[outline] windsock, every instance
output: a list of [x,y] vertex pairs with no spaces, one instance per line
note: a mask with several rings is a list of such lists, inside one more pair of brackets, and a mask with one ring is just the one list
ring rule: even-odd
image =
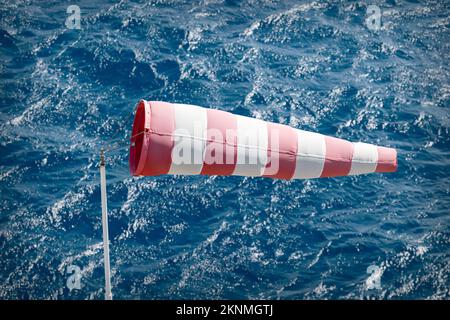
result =
[[209,109],[191,105],[141,100],[137,106],[133,126],[129,157],[130,173],[135,176],[153,176],[169,174],[184,175],[229,175],[259,177],[266,177],[289,180],[354,175],[378,172],[394,172],[397,168],[397,154],[395,149],[377,146],[359,142],[353,143],[345,140],[297,129],[284,125],[260,120],[214,109]]

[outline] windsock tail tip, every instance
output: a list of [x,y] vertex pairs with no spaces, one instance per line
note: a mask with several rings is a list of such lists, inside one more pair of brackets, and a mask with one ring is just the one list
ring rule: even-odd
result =
[[383,147],[377,146],[378,152],[378,162],[377,166],[376,171],[377,172],[381,173],[396,172],[398,167],[397,157],[397,153],[396,149],[392,148]]

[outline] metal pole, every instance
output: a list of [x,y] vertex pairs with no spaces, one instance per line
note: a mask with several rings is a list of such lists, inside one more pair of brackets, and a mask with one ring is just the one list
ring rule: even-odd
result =
[[110,267],[109,246],[108,222],[107,209],[106,177],[104,151],[105,150],[101,149],[100,160],[100,172],[101,194],[102,218],[103,237],[104,259],[105,283],[105,300],[112,300],[111,283]]

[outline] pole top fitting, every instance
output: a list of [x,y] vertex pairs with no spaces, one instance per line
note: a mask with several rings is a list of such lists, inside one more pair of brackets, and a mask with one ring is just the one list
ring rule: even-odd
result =
[[103,146],[100,151],[100,166],[105,166],[105,162],[104,151]]

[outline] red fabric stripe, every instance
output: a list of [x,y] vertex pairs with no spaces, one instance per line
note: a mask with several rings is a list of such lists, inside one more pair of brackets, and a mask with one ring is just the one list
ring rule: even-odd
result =
[[[232,175],[237,161],[237,137],[236,133],[237,127],[237,120],[235,115],[227,112],[213,109],[207,109],[207,141],[205,157],[202,169],[201,174],[206,175]],[[215,159],[220,159],[222,163],[213,163]],[[215,152],[220,152],[220,155],[216,155]]]
[[397,169],[397,154],[396,150],[392,148],[380,147],[378,145],[377,149],[378,153],[378,161],[377,166],[375,172],[395,172]]
[[175,128],[174,113],[172,104],[164,102],[157,102],[153,101],[148,103],[150,104],[150,132],[145,134],[148,140],[147,155],[145,163],[145,166],[141,175],[162,175],[168,173],[171,165],[171,154],[173,146],[174,145],[172,135]]
[[327,136],[325,136],[326,150],[326,154],[324,166],[321,177],[325,177],[346,176],[350,172],[352,159],[353,155],[353,144],[345,140]]
[[285,125],[267,122],[268,140],[268,162],[264,173],[264,177],[268,177],[288,180],[292,178],[294,174],[296,165],[297,141],[298,142],[297,132],[293,129]]

